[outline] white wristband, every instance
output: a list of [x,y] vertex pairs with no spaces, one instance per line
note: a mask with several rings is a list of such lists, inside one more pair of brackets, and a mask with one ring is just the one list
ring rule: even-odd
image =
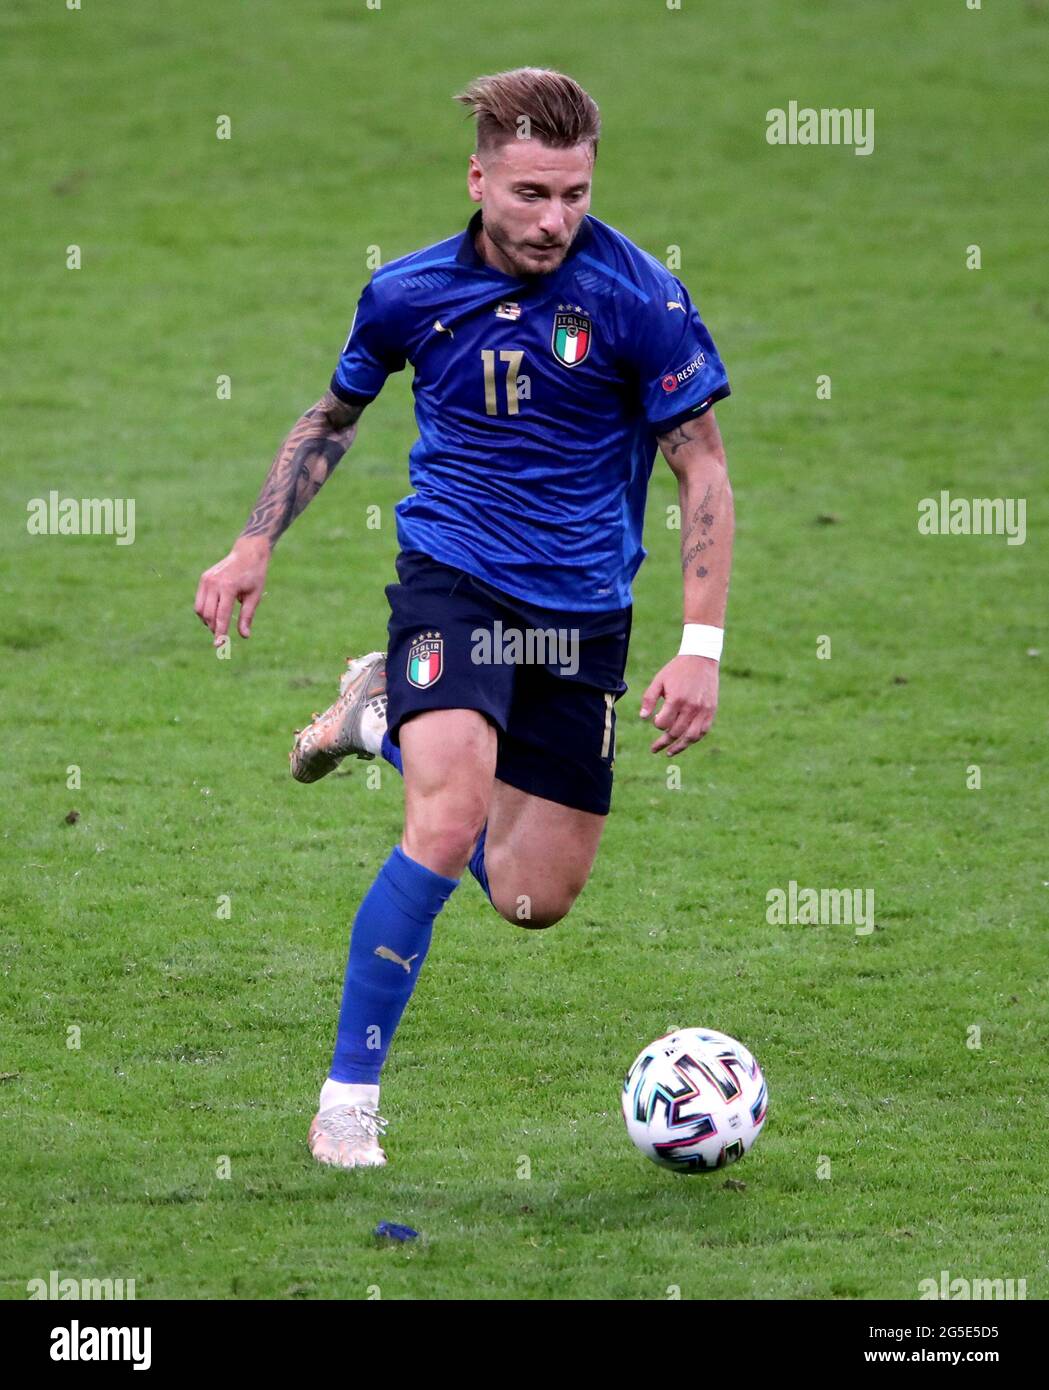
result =
[[711,625],[685,623],[678,655],[696,655],[719,661],[722,653],[724,630]]

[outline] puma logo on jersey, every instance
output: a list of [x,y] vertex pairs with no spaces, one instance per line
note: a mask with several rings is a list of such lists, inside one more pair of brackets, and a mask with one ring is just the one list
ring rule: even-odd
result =
[[685,312],[684,305],[678,301],[667,301],[666,306],[668,310],[679,309],[683,312]]
[[411,963],[417,958],[419,953],[415,953],[406,960],[400,956],[390,948],[384,946],[380,946],[375,949],[374,954],[383,958],[389,960],[402,966],[406,973],[410,973],[411,969]]
[[434,321],[433,331],[440,333],[445,333],[450,337],[454,338],[454,332],[453,330],[442,325],[439,319]]

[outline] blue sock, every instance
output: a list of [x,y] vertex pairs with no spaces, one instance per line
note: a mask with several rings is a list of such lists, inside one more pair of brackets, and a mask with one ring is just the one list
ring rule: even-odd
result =
[[435,919],[459,881],[434,872],[408,857],[398,845],[391,853],[360,906],[353,925],[338,1030],[330,1076],[340,1082],[377,1084],[395,1031],[413,991],[429,947]]
[[[469,869],[491,902],[491,892],[484,862],[484,850],[486,835],[486,824],[483,829],[477,846],[469,863]],[[401,750],[391,743],[388,733],[384,732],[381,747],[381,754],[403,777],[403,766]]]
[[384,732],[381,745],[381,754],[403,777],[403,766],[401,750],[393,744],[389,737],[388,733]]
[[491,902],[491,892],[484,862],[484,856],[487,828],[487,821],[481,832],[477,845],[469,862],[469,870],[481,886]]

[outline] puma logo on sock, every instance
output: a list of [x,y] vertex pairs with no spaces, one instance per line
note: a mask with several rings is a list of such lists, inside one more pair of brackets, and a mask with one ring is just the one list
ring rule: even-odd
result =
[[384,946],[380,946],[375,949],[374,954],[388,960],[396,963],[402,966],[406,973],[410,973],[411,969],[411,962],[418,958],[419,953],[415,953],[406,960],[390,948]]

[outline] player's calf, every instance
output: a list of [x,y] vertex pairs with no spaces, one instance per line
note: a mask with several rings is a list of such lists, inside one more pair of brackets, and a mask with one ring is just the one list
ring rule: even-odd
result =
[[567,915],[589,879],[607,817],[559,803],[497,780],[491,801],[485,848],[485,865],[491,902],[504,918],[515,925],[531,929],[551,927]]
[[579,893],[567,890],[560,891],[543,888],[535,894],[523,890],[517,891],[492,878],[489,870],[489,880],[491,887],[491,900],[497,911],[510,923],[528,929],[544,929],[554,925],[568,915]]
[[580,859],[577,847],[551,842],[547,856],[540,862],[533,856],[525,856],[526,842],[511,835],[508,840],[486,846],[486,864],[491,900],[495,909],[510,923],[528,929],[544,929],[556,924],[567,916],[586,883],[591,860],[585,856]]

